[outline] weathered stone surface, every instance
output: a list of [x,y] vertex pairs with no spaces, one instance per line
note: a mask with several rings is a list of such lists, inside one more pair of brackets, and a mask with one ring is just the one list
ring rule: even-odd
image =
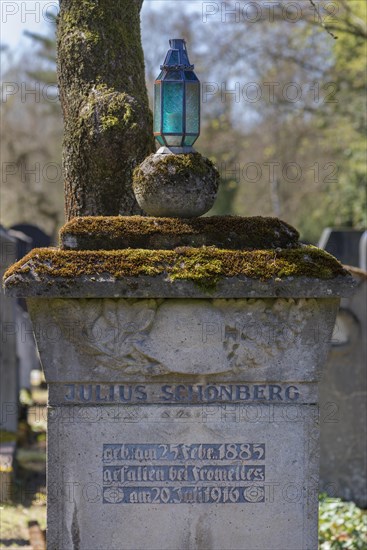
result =
[[321,457],[320,470],[321,488],[330,495],[353,501],[362,508],[367,508],[367,428],[366,424],[367,410],[367,351],[366,347],[367,321],[366,305],[367,301],[367,273],[360,270],[353,270],[353,274],[357,281],[357,288],[352,297],[342,299],[340,310],[337,317],[330,353],[325,366],[320,386],[321,434]]
[[198,286],[191,281],[177,280],[173,284],[162,275],[154,277],[145,276],[135,277],[129,277],[119,280],[109,277],[100,276],[96,277],[91,276],[77,277],[73,280],[53,277],[40,281],[34,281],[27,277],[17,278],[16,286],[12,284],[13,275],[9,280],[6,290],[8,296],[38,297],[111,298],[122,296],[128,298],[149,298],[153,297],[164,298],[184,298],[188,295],[193,298],[222,297],[230,298],[257,297],[292,297],[297,298],[341,296],[352,295],[354,291],[354,284],[350,278],[340,277],[330,280],[320,280],[303,277],[281,280],[259,281],[244,277],[225,278],[217,284],[215,289],[207,290]]
[[63,299],[27,300],[36,334],[39,350],[48,382],[88,380],[106,382],[116,379],[138,382],[150,380],[199,376],[204,380],[233,380],[250,382],[280,380],[315,381],[325,360],[338,306],[338,299],[215,299],[211,300],[139,299]]
[[148,215],[155,216],[189,218],[202,215],[209,211],[215,200],[219,183],[219,173],[210,160],[196,152],[187,154],[164,154],[156,153],[149,156],[135,169],[133,177],[133,188],[136,199],[139,205]]
[[317,550],[318,437],[317,384],[335,319],[339,299],[330,297],[326,299],[208,299],[204,300],[48,299],[28,299],[29,306],[50,393],[49,430],[48,546],[51,550],[123,548],[130,549],[143,548],[175,550],[232,549]]
[[[318,467],[316,407],[308,405],[270,405],[234,406],[202,405],[181,407],[148,405],[126,406],[55,407],[49,410],[49,483],[48,503],[52,519],[48,525],[48,550],[90,549],[133,550],[147,548],[151,550],[265,550],[317,550],[317,471]],[[141,481],[149,474],[151,481]]]
[[286,296],[290,297],[331,296],[350,292],[354,285],[353,279],[337,260],[328,254],[314,247],[301,246],[295,249],[239,251],[217,249],[213,247],[204,247],[199,249],[185,248],[173,250],[147,250],[135,249],[103,251],[67,251],[55,249],[35,249],[5,273],[5,286],[9,296],[60,296],[91,297],[123,296],[128,297],[227,297]]
[[284,222],[276,218],[264,217],[217,216],[186,219],[146,217],[140,216],[87,216],[73,219],[62,227],[60,231],[60,247],[65,250],[69,249],[76,250],[112,250],[130,248],[136,248],[162,250],[186,246],[194,247],[211,246],[232,250],[236,249],[249,250],[260,249],[293,248],[299,246],[299,235],[296,229]]

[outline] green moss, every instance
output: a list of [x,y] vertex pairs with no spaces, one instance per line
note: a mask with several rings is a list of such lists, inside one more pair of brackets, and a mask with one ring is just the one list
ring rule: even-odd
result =
[[13,432],[11,432],[4,430],[0,430],[0,444],[2,444],[14,442],[17,440],[17,434]]
[[101,119],[102,128],[105,130],[106,130],[115,126],[119,124],[119,120],[117,117],[111,116],[102,116]]
[[171,155],[164,155],[160,161],[156,165],[157,171],[167,175],[173,168],[177,174],[189,175],[193,173],[203,177],[207,173],[208,169],[212,169],[214,166],[212,162],[198,153],[187,153],[189,154]]
[[194,255],[181,260],[176,260],[169,273],[169,276],[172,281],[177,280],[191,280],[200,286],[206,288],[213,288],[219,280],[222,273],[223,263],[220,259],[210,258],[203,258],[202,255]]
[[[77,245],[71,247],[85,250],[133,248],[160,249],[172,249],[178,246],[188,246],[199,247],[204,245],[227,249],[236,249],[243,250],[281,248],[293,248],[299,246],[298,240],[299,234],[293,227],[276,218],[227,216],[202,217],[189,219],[148,217],[138,216],[105,216],[91,217],[73,218],[60,230],[60,239],[61,247],[71,238]],[[65,248],[70,248],[66,243]]]
[[[57,249],[35,249],[22,260],[10,268],[5,275],[5,279],[14,275],[31,275],[31,278],[44,279],[60,278],[71,279],[83,276],[95,277],[104,274],[109,274],[116,278],[165,275],[172,280],[190,280],[201,285],[214,286],[220,278],[244,276],[265,281],[274,278],[299,277],[310,277],[320,279],[328,279],[348,273],[334,257],[319,249],[309,246],[303,246],[295,249],[285,250],[267,250],[245,251],[221,250],[214,247],[190,248],[181,248],[174,250],[155,250],[133,249],[104,251],[65,251]],[[7,283],[16,284],[17,276]]]
[[134,184],[138,186],[144,185],[148,185],[151,180],[156,177],[169,180],[172,176],[185,179],[196,175],[202,178],[210,176],[219,179],[219,174],[213,163],[207,158],[198,153],[189,153],[185,154],[173,155],[174,154],[162,155],[158,161],[154,154],[144,160],[144,164],[150,163],[152,172],[147,175],[140,166],[135,169],[133,175]]
[[100,134],[111,129],[122,131],[130,130],[135,126],[134,117],[134,112],[129,102],[129,98],[127,94],[117,92],[112,89],[108,89],[105,85],[99,85],[94,88],[83,102],[83,108],[81,109],[78,133],[82,133],[83,127],[87,126],[92,129],[94,134],[96,131],[95,121],[98,120],[98,129],[97,133]]

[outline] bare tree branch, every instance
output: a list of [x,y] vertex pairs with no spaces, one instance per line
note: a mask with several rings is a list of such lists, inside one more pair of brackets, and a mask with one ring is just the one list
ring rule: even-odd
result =
[[309,0],[309,1],[317,14],[319,21],[319,22],[321,25],[328,33],[334,40],[338,39],[338,37],[331,31],[329,26],[324,23],[320,14],[319,8],[318,7],[315,3],[314,0]]

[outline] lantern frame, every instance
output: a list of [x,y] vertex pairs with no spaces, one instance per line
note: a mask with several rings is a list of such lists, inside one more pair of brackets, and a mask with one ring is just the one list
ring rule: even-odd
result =
[[[200,133],[201,104],[200,106],[201,86],[199,80],[194,72],[194,65],[190,64],[186,48],[186,44],[184,39],[170,39],[170,48],[167,53],[164,62],[160,67],[161,71],[154,83],[154,136],[160,146],[171,148],[191,148],[198,138]],[[168,98],[168,86],[179,83],[182,87],[182,108],[179,113],[172,113],[180,116],[181,131],[165,131],[164,126],[168,123],[166,119],[168,113],[164,111],[166,95]],[[190,85],[194,85],[196,89],[192,91],[192,97],[196,104],[194,107],[197,114],[197,131],[187,131],[187,110],[188,94]],[[175,140],[169,139],[170,137],[178,139]],[[157,121],[157,113],[160,117]],[[159,90],[160,97],[157,96]]]

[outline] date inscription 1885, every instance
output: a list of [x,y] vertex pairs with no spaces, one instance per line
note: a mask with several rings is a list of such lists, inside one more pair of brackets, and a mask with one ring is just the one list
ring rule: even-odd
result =
[[265,482],[265,443],[205,443],[183,444],[130,444],[103,444],[103,502],[111,504],[186,504],[194,503],[209,504],[261,503],[265,501],[264,480]]

